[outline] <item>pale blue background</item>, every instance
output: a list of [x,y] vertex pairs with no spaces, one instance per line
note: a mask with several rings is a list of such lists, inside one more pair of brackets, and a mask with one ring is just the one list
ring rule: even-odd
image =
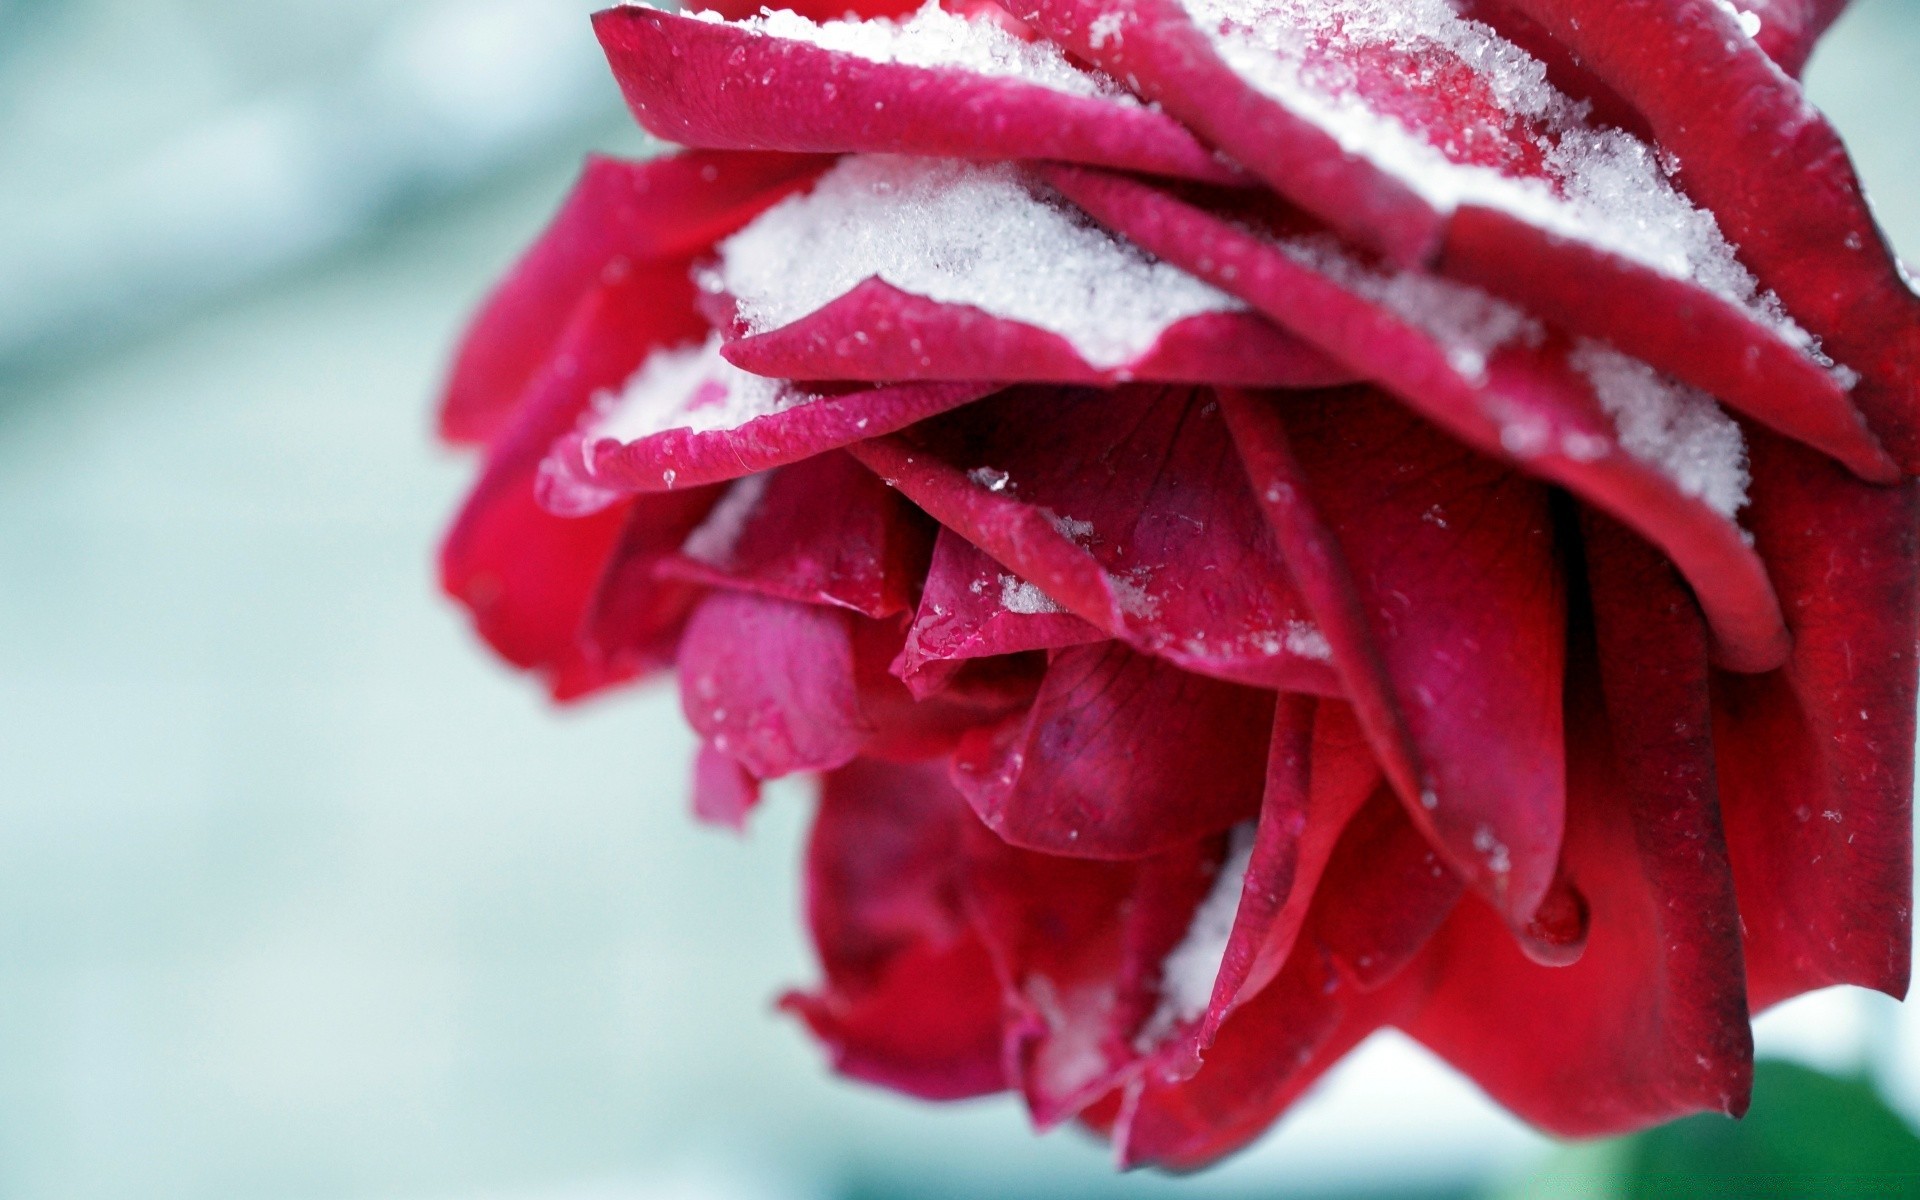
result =
[[[806,802],[797,789],[776,795],[744,843],[689,825],[681,795],[688,740],[669,693],[650,689],[559,716],[483,654],[431,586],[430,549],[472,466],[429,445],[428,408],[447,347],[472,301],[540,224],[587,147],[639,152],[574,0],[0,0],[0,1198],[565,1198],[1250,1194],[1459,1190],[1526,1172],[1545,1147],[1400,1042],[1369,1049],[1276,1138],[1226,1169],[1180,1186],[1110,1175],[1098,1150],[1069,1134],[1034,1141],[1009,1103],[937,1111],[837,1083],[769,999],[812,974],[798,925],[794,863]],[[1847,132],[1895,240],[1920,255],[1920,5],[1862,0],[1814,65],[1813,91]],[[1834,995],[1769,1020],[1768,1044],[1835,1066],[1871,1055],[1897,1099],[1920,1108],[1920,1038],[1872,999]]]

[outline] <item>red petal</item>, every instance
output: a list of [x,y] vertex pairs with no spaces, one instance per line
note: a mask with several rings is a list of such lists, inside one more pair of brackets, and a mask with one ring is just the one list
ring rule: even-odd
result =
[[943,303],[903,291],[872,277],[821,308],[784,326],[729,343],[724,352],[732,363],[757,375],[805,380],[940,381],[989,379],[1072,384],[1117,383],[1131,380],[1283,387],[1314,387],[1350,380],[1351,374],[1264,319],[1246,312],[1212,312],[1184,318],[1167,327],[1147,350],[1127,363],[1111,367],[1094,366],[1062,335],[967,306]]
[[1414,819],[1455,866],[1520,926],[1529,921],[1550,883],[1559,853],[1565,798],[1560,691],[1563,672],[1564,600],[1545,488],[1450,442],[1376,393],[1357,389],[1276,403],[1233,393],[1222,398],[1255,488],[1308,596],[1374,749]]
[[[582,653],[582,626],[608,560],[618,543],[627,514],[615,508],[581,520],[555,517],[535,504],[534,479],[540,459],[559,432],[571,426],[595,391],[625,377],[655,338],[676,337],[691,318],[683,272],[664,276],[637,273],[590,293],[556,343],[553,363],[532,383],[513,423],[498,436],[484,475],[467,500],[441,550],[442,587],[469,609],[479,633],[510,663],[539,672],[558,696],[579,695],[645,665],[652,647],[642,644],[637,655]],[[698,520],[705,496],[667,506],[649,506],[632,519],[644,534],[658,523],[678,536]]]
[[1061,855],[1114,859],[1145,857],[1249,818],[1258,810],[1273,697],[1268,693],[1208,679],[1110,642],[1056,651],[1031,712],[991,729],[979,729],[963,738],[954,760],[954,780],[987,825],[1015,846]]
[[[1799,86],[1742,33],[1733,14],[1700,0],[1512,0],[1549,29],[1646,115],[1664,149],[1681,159],[1687,192],[1710,208],[1742,259],[1835,358],[1863,375],[1852,396],[1897,459],[1910,472],[1920,468],[1920,425],[1915,422],[1912,398],[1920,387],[1920,303],[1877,227],[1838,133],[1809,104]],[[1813,6],[1809,28],[1819,29],[1838,9],[1825,2]]]
[[1765,569],[1732,522],[1655,466],[1622,449],[1615,428],[1560,343],[1503,342],[1486,361],[1484,372],[1464,371],[1441,338],[1243,228],[1144,185],[1079,169],[1050,169],[1048,179],[1091,213],[1150,251],[1244,297],[1271,317],[1382,386],[1468,445],[1564,487],[1624,521],[1665,551],[1679,565],[1705,606],[1721,663],[1737,671],[1767,670],[1784,660],[1789,642]]
[[1830,983],[1854,983],[1902,996],[1908,983],[1911,939],[1911,799],[1915,721],[1920,501],[1912,484],[1890,490],[1861,485],[1796,446],[1754,435],[1755,504],[1750,519],[1760,549],[1781,591],[1796,644],[1787,667],[1769,676],[1716,678],[1714,728],[1729,838],[1745,924],[1751,997],[1756,1009]]
[[807,855],[807,904],[810,923],[827,981],[816,993],[788,995],[782,1006],[799,1014],[829,1048],[842,1074],[929,1099],[954,1099],[1000,1091],[1007,1086],[1001,1058],[1001,999],[992,964],[955,899],[963,824],[973,821],[936,766],[904,767],[859,761],[827,776]]
[[825,160],[770,154],[687,152],[638,164],[593,156],[554,221],[483,304],[464,335],[440,409],[441,436],[456,442],[490,441],[503,427],[525,388],[554,357],[563,332],[583,297],[601,283],[648,263],[674,261],[681,275],[694,257],[822,168]]
[[1368,992],[1392,981],[1415,960],[1452,911],[1464,890],[1463,880],[1450,869],[1408,816],[1405,808],[1389,790],[1375,792],[1347,824],[1326,868],[1319,889],[1325,898],[1313,913],[1312,939],[1330,955],[1344,977]]
[[1715,798],[1704,631],[1692,600],[1658,555],[1618,528],[1598,519],[1587,524],[1599,679],[1587,659],[1569,689],[1570,804],[1565,869],[1590,909],[1590,930],[1584,955],[1571,966],[1531,963],[1485,909],[1471,903],[1459,910],[1435,945],[1435,996],[1408,1029],[1526,1119],[1560,1135],[1614,1134],[1702,1110],[1744,1112],[1751,1081],[1751,1043],[1732,881]]
[[[575,644],[580,664],[569,672],[579,681],[560,689],[563,695],[576,693],[589,683],[623,679],[671,665],[683,625],[704,591],[702,587],[658,577],[658,568],[675,553],[688,535],[704,522],[720,495],[719,488],[698,488],[666,496],[638,497],[625,507],[625,522],[604,558],[605,565],[587,603]],[[570,523],[589,527],[602,518],[588,517]],[[543,512],[542,522],[557,520]]]
[[977,73],[962,66],[922,66],[879,61],[737,26],[694,20],[642,7],[626,6],[597,13],[594,26],[630,108],[641,124],[660,137],[679,144],[740,149],[836,153],[854,151],[990,160],[1052,159],[1219,182],[1243,178],[1157,109],[1103,97],[1077,95],[1019,79]]
[[[919,605],[894,671],[919,695],[942,686],[962,661],[1106,640],[1105,632],[1068,612],[1032,611],[1035,606],[1020,599],[1032,585],[1006,572],[980,550],[948,528],[938,534]],[[1008,606],[1008,600],[1021,605],[1019,612]]]
[[1188,670],[1251,684],[1322,693],[1335,690],[1323,649],[1244,479],[1211,392],[1134,386],[1112,392],[1049,388],[1017,389],[901,436],[855,446],[855,455],[935,517],[1040,590],[1028,600],[1039,611],[1053,604]]
[[831,453],[739,481],[661,571],[665,577],[742,590],[801,603],[840,606],[871,617],[885,617],[910,608],[931,552],[932,524],[864,468],[843,454]]
[[871,730],[861,713],[854,675],[854,657],[849,614],[841,610],[794,603],[742,592],[720,591],[709,594],[690,619],[681,645],[679,675],[683,711],[695,730],[757,777],[771,778],[797,771],[832,769],[853,760]]

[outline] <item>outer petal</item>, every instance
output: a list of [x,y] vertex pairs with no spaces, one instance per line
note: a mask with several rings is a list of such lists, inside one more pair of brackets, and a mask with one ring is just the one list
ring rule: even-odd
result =
[[[540,673],[558,696],[574,696],[617,679],[659,657],[653,646],[624,644],[587,654],[581,644],[582,627],[608,559],[618,544],[628,515],[616,508],[579,521],[554,517],[535,504],[534,477],[545,448],[575,421],[595,391],[625,377],[653,341],[681,335],[691,318],[684,276],[637,273],[590,293],[557,343],[553,363],[535,380],[511,426],[499,436],[482,479],[469,496],[441,550],[442,587],[468,608],[482,637],[511,663]],[[698,520],[710,496],[651,507],[635,518],[644,544],[656,521],[675,541]],[[629,591],[622,604],[645,601]]]
[[1351,373],[1257,315],[1244,312],[1205,313],[1175,321],[1138,357],[1112,368],[1092,364],[1060,334],[967,306],[944,303],[906,292],[873,277],[821,308],[786,325],[729,343],[727,359],[753,374],[807,380],[942,381],[989,379],[1076,384],[1118,383],[1130,380],[1282,387],[1315,387],[1350,380]]
[[1241,472],[1211,392],[1136,386],[1114,392],[1022,388],[899,437],[854,447],[855,455],[940,521],[1038,588],[1026,606],[1063,609],[1189,670],[1256,685],[1325,693],[1335,690],[1324,651]]
[[687,539],[679,555],[660,566],[664,576],[712,586],[729,587],[802,603],[840,606],[876,619],[904,611],[913,603],[931,551],[932,523],[844,454],[830,453],[734,483],[726,498]]
[[747,772],[737,761],[706,743],[697,752],[693,782],[693,811],[699,820],[739,832],[744,830],[747,818],[758,803],[760,796],[760,781]]
[[[1879,230],[1837,132],[1809,104],[1798,85],[1741,29],[1733,13],[1705,0],[1512,0],[1542,23],[1645,114],[1664,148],[1682,160],[1686,190],[1711,209],[1744,261],[1810,331],[1822,338],[1826,352],[1864,376],[1853,397],[1906,471],[1920,470],[1920,428],[1912,399],[1920,389],[1920,303]],[[1815,3],[1810,27],[1818,28],[1836,12],[1838,5]]]
[[440,408],[441,436],[456,442],[485,442],[501,430],[524,389],[555,356],[556,347],[579,302],[599,284],[643,264],[677,262],[679,273],[716,241],[819,171],[826,160],[783,155],[718,152],[689,152],[639,163],[592,157],[554,221],[483,304],[462,340]]
[[991,962],[959,906],[955,883],[964,826],[973,820],[934,766],[889,766],[861,760],[827,776],[807,855],[807,909],[827,983],[818,992],[789,994],[781,1004],[804,1019],[832,1053],[836,1069],[846,1075],[929,1099],[956,1099],[999,1091],[1007,1086],[1001,1059],[1001,1001]]
[[1796,446],[1756,435],[1753,446],[1756,492],[1751,521],[1757,542],[1781,590],[1795,639],[1794,655],[1782,671],[1756,678],[1721,676],[1715,680],[1714,734],[1729,837],[1746,930],[1751,999],[1756,1008],[1832,983],[1854,983],[1903,996],[1909,977],[1912,872],[1911,817],[1915,707],[1920,502],[1912,483],[1893,490],[1863,486]]
[[597,13],[594,26],[633,114],[650,132],[675,143],[732,149],[813,152],[872,152],[993,160],[1054,159],[1225,183],[1243,178],[1164,113],[1115,98],[1073,94],[1017,78],[983,75],[962,67],[881,62],[738,26],[695,20],[639,6],[624,6]]
[[[682,626],[705,590],[698,585],[659,577],[659,568],[671,558],[690,533],[704,523],[720,494],[719,488],[699,488],[664,496],[640,497],[624,507],[625,521],[604,558],[604,566],[586,604],[575,640],[578,664],[567,673],[577,680],[559,688],[563,695],[575,694],[587,685],[627,678],[672,665]],[[547,563],[554,577],[564,577],[569,568],[565,564]],[[572,523],[590,528],[600,517],[589,517]],[[556,519],[543,512],[539,520],[544,526]]]
[[1435,996],[1408,1029],[1529,1121],[1566,1136],[1616,1133],[1702,1110],[1742,1113],[1751,1083],[1751,1045],[1732,881],[1715,798],[1704,634],[1693,602],[1659,556],[1617,527],[1592,521],[1588,539],[1599,679],[1585,663],[1569,692],[1572,790],[1565,870],[1591,909],[1586,952],[1573,966],[1551,967],[1528,962],[1487,911],[1471,904],[1458,911],[1435,947]]
[[[1349,21],[1353,43],[1298,17],[1315,6],[1280,6],[1254,19],[1268,33],[1298,25],[1305,58],[1289,85],[1258,84],[1271,53],[1234,33],[1217,42],[1180,0],[1028,0],[1024,11],[1072,49],[1131,81],[1280,192],[1346,236],[1404,266],[1424,265],[1506,296],[1580,334],[1595,337],[1822,447],[1875,478],[1891,478],[1893,468],[1837,381],[1805,352],[1801,333],[1787,329],[1740,274],[1717,230],[1656,171],[1654,150],[1623,132],[1602,130],[1511,57],[1522,53],[1484,26],[1457,20],[1444,5]],[[1335,83],[1302,84],[1324,74]]]
[[715,747],[761,779],[842,766],[858,754],[872,728],[862,716],[855,680],[850,616],[845,611],[790,602],[742,592],[722,591],[710,594],[692,616],[682,641],[679,673],[683,709],[690,724]]
[[1377,394],[1358,389],[1282,403],[1231,393],[1222,400],[1255,488],[1313,607],[1375,751],[1414,819],[1456,867],[1520,927],[1528,923],[1550,884],[1558,857],[1565,802],[1561,694],[1565,612],[1546,489],[1445,439]]
[[1273,695],[1199,676],[1109,642],[1056,651],[1030,712],[965,736],[954,758],[954,780],[987,825],[1013,845],[1059,855],[1117,859],[1145,857],[1251,818],[1258,810]]
[[1468,445],[1566,488],[1627,523],[1666,552],[1679,566],[1705,606],[1720,663],[1738,671],[1766,671],[1785,659],[1789,640],[1764,568],[1733,523],[1653,464],[1627,454],[1589,386],[1568,363],[1562,345],[1531,346],[1520,331],[1489,350],[1467,341],[1457,345],[1245,229],[1139,183],[1079,170],[1057,169],[1048,178],[1099,220],[1164,258],[1236,294],[1385,388]]

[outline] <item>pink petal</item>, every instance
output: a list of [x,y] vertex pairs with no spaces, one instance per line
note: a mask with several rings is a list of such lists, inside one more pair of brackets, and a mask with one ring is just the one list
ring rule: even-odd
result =
[[794,603],[744,592],[718,591],[710,594],[692,614],[681,644],[679,671],[682,706],[690,725],[710,743],[760,779],[842,766],[857,756],[871,729],[861,714],[856,686],[849,614],[841,610]]
[[[1498,81],[1520,70],[1488,63],[1520,52],[1490,30],[1486,46],[1453,48],[1454,33],[1354,35],[1355,44],[1302,26],[1303,78],[1324,70],[1338,81],[1337,99],[1311,99],[1324,87],[1294,83],[1290,100],[1275,99],[1241,76],[1178,0],[1027,0],[1039,24],[1076,51],[1129,80],[1290,199],[1346,236],[1402,265],[1426,265],[1509,298],[1579,334],[1599,338],[1691,385],[1707,389],[1797,437],[1816,442],[1871,476],[1889,479],[1892,466],[1836,380],[1813,359],[1740,274],[1718,232],[1704,225],[1684,236],[1674,232],[1701,218],[1655,168],[1654,150],[1626,133],[1599,129],[1547,85]],[[1277,11],[1257,18],[1268,34],[1292,28],[1287,14]],[[1629,160],[1642,164],[1643,180],[1621,166]],[[1120,23],[1098,37],[1094,20]]]
[[1258,811],[1273,695],[1186,672],[1110,642],[1056,651],[1030,713],[966,735],[954,757],[954,782],[990,828],[1013,845],[1053,854],[1108,859],[1141,858],[1228,827]]
[[[1808,103],[1799,86],[1742,32],[1733,14],[1703,0],[1511,0],[1549,29],[1646,115],[1664,148],[1682,160],[1687,191],[1711,209],[1742,259],[1835,358],[1864,376],[1852,397],[1905,470],[1920,470],[1920,428],[1911,401],[1920,385],[1920,303],[1880,233],[1838,134]],[[1808,28],[1820,29],[1839,7],[1823,1],[1811,5]]]
[[737,26],[694,20],[642,7],[626,6],[597,13],[594,26],[630,108],[643,127],[670,142],[706,147],[833,153],[854,151],[992,160],[1053,159],[1225,183],[1243,178],[1164,113],[1111,98],[1071,94],[1020,79],[976,73],[959,66],[921,66],[882,62]]
[[703,744],[696,757],[693,784],[693,809],[697,819],[738,832],[745,830],[746,819],[758,803],[760,796],[760,781],[744,770],[735,759],[714,749],[711,745]]
[[1795,641],[1793,656],[1781,671],[1765,676],[1716,678],[1714,733],[1727,830],[1746,929],[1751,1000],[1756,1008],[1832,983],[1853,983],[1902,996],[1910,978],[1913,748],[1915,743],[1915,651],[1920,592],[1915,580],[1920,508],[1913,483],[1889,490],[1861,485],[1795,446],[1758,435],[1754,436],[1755,506],[1750,518],[1756,539],[1782,594]]
[[465,333],[440,408],[441,436],[456,442],[486,442],[502,429],[524,389],[555,356],[557,345],[580,300],[599,284],[651,263],[674,263],[661,274],[681,273],[716,241],[819,171],[825,160],[782,155],[721,152],[687,152],[639,163],[591,157],[565,204],[545,232],[483,304]]
[[1661,548],[1679,565],[1706,608],[1719,662],[1737,671],[1766,671],[1785,659],[1789,641],[1765,569],[1732,522],[1654,465],[1624,451],[1612,421],[1601,411],[1590,382],[1573,369],[1564,345],[1549,339],[1537,347],[1509,339],[1487,351],[1482,372],[1463,371],[1456,360],[1473,346],[1448,346],[1440,337],[1253,233],[1144,185],[1082,170],[1050,169],[1047,178],[1095,217],[1156,254],[1244,297],[1266,314],[1368,377],[1468,445],[1562,486],[1624,521]]
[[[640,272],[589,292],[556,343],[553,363],[534,380],[511,424],[498,434],[483,477],[468,498],[441,550],[441,586],[470,611],[478,632],[507,661],[540,674],[558,697],[576,696],[623,677],[658,657],[646,639],[588,655],[580,637],[604,569],[622,537],[628,514],[616,508],[579,521],[554,517],[535,503],[534,478],[541,457],[556,436],[574,422],[596,390],[624,377],[647,351],[651,336],[674,336],[682,323],[687,289],[678,272],[663,278]],[[711,496],[697,495],[672,505],[646,505],[632,518],[644,541],[653,528],[667,529],[675,541],[698,520]]]
[[820,991],[787,995],[781,1005],[801,1016],[830,1050],[837,1070],[847,1075],[928,1099],[955,1099],[1003,1090],[1007,1085],[1001,1058],[1001,1000],[991,961],[957,901],[963,828],[973,820],[935,766],[892,766],[861,760],[828,775],[807,852],[807,904],[810,923],[827,981]]
[[1138,386],[1110,392],[1052,388],[1018,389],[903,435],[861,444],[853,453],[922,508],[1037,588],[1030,607],[1056,606],[1186,669],[1249,684],[1328,694],[1335,690],[1324,650],[1243,476],[1211,392]]
[[1283,387],[1316,387],[1351,379],[1351,374],[1264,319],[1245,312],[1204,313],[1171,323],[1145,352],[1118,367],[1092,365],[1062,335],[964,305],[946,304],[906,292],[872,277],[825,306],[786,325],[729,343],[724,353],[731,362],[753,374],[802,380],[945,381],[989,379],[1072,384],[1117,383],[1131,380]]
[[1565,800],[1560,693],[1563,670],[1564,600],[1546,488],[1458,446],[1374,392],[1355,390],[1275,401],[1232,393],[1221,398],[1256,490],[1307,595],[1376,753],[1414,820],[1458,869],[1519,926],[1530,920],[1551,882],[1558,857]]
[[873,618],[904,612],[912,605],[931,552],[932,524],[861,466],[843,454],[829,453],[737,482],[699,528],[690,535],[677,556],[661,564],[663,577],[741,590],[802,603],[840,606]]
[[1530,962],[1484,907],[1463,905],[1435,945],[1433,998],[1408,1029],[1524,1118],[1559,1135],[1587,1136],[1622,1132],[1701,1110],[1743,1113],[1751,1083],[1751,1046],[1734,890],[1715,797],[1704,629],[1692,600],[1659,555],[1617,527],[1600,519],[1586,523],[1597,651],[1582,651],[1569,697],[1571,804],[1564,866],[1589,907],[1590,933],[1580,961],[1560,968]]
[[[894,671],[917,695],[940,688],[964,661],[1106,640],[1106,634],[1091,624],[1065,611],[1049,611],[1031,601],[1030,584],[1009,573],[971,543],[947,528],[937,536],[918,607]],[[1009,600],[1020,606],[1019,610],[1007,606]]]

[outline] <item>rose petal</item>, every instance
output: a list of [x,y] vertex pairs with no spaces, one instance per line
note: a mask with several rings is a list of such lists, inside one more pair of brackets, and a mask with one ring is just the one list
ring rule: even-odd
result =
[[[663,496],[638,497],[624,507],[625,520],[604,559],[604,566],[586,604],[575,641],[580,679],[607,681],[625,679],[672,665],[682,628],[704,590],[701,586],[659,577],[659,568],[673,556],[688,535],[705,522],[721,493],[719,488],[698,488]],[[591,526],[598,518],[591,517],[573,523]],[[557,576],[566,568],[553,566]],[[578,691],[575,684],[564,691]]]
[[993,728],[976,730],[962,739],[952,764],[956,784],[988,826],[1013,845],[1058,855],[1111,859],[1142,858],[1248,819],[1258,810],[1273,695],[1199,676],[1110,642],[1055,651],[1031,711]]
[[759,779],[771,778],[797,771],[826,770],[844,765],[857,755],[871,730],[861,713],[855,678],[850,614],[842,610],[795,603],[743,592],[715,591],[693,613],[682,640],[679,669],[682,708],[693,729]]
[[1531,1123],[1567,1136],[1610,1135],[1701,1110],[1743,1113],[1751,1083],[1751,1045],[1733,881],[1715,798],[1704,630],[1692,599],[1655,552],[1604,519],[1586,522],[1596,650],[1578,650],[1569,701],[1571,803],[1564,865],[1590,910],[1590,934],[1580,961],[1560,968],[1530,962],[1484,907],[1463,905],[1435,944],[1433,998],[1407,1028]]
[[[1688,577],[1707,612],[1719,662],[1733,670],[1761,672],[1784,660],[1789,642],[1765,569],[1733,523],[1706,500],[1717,489],[1729,490],[1743,464],[1718,462],[1714,474],[1683,487],[1684,476],[1623,449],[1617,424],[1602,411],[1590,373],[1575,369],[1592,350],[1573,352],[1552,339],[1533,346],[1524,319],[1487,305],[1488,298],[1424,277],[1377,278],[1322,243],[1294,243],[1293,251],[1145,185],[1076,168],[1048,171],[1048,179],[1097,218],[1159,255],[1241,294],[1266,314],[1368,377],[1468,445],[1560,485],[1624,521],[1667,553]],[[1384,299],[1370,299],[1354,290],[1354,282],[1383,291]]]
[[659,567],[662,577],[747,591],[800,603],[834,605],[876,618],[906,611],[911,606],[930,557],[933,525],[859,464],[843,454],[831,453],[738,481],[682,546],[679,554]]
[[760,781],[744,770],[736,760],[703,743],[697,754],[693,776],[693,811],[698,820],[739,832],[744,831],[747,818],[758,803],[760,796]]
[[[441,586],[469,610],[478,632],[506,661],[540,674],[557,697],[571,698],[622,678],[657,657],[644,637],[636,647],[631,640],[590,655],[582,651],[582,627],[610,556],[619,542],[627,514],[616,508],[579,521],[552,516],[535,503],[534,478],[541,457],[556,436],[574,422],[595,391],[629,372],[654,339],[678,335],[686,318],[687,289],[678,274],[635,273],[589,293],[556,343],[553,363],[532,382],[511,424],[497,435],[485,473],[469,497],[440,550]],[[706,496],[668,505],[651,505],[634,521],[679,527],[676,537],[697,522]]]
[[556,354],[556,347],[580,300],[602,282],[649,263],[679,263],[661,274],[679,273],[714,242],[820,170],[827,160],[786,155],[695,151],[637,163],[591,156],[573,190],[552,223],[481,306],[463,337],[440,408],[441,435],[450,441],[476,443],[491,440],[503,427],[523,391]]
[[[802,40],[799,24],[779,13],[776,28],[794,35],[688,18],[629,4],[596,14],[594,27],[636,120],[667,141],[694,146],[815,153],[872,152],[993,160],[1052,159],[1226,183],[1243,178],[1163,113],[1134,103],[1107,80],[1115,95],[1100,95],[1097,79],[1060,62],[1058,70],[1088,80],[1080,95],[1015,75],[981,73],[957,46],[952,61],[917,64],[880,61]],[[924,8],[908,21],[929,21],[1002,44],[1002,63],[1020,43],[988,17],[964,18]]]
[[[1601,127],[1544,78],[1544,68],[1495,32],[1440,5],[1338,22],[1338,9],[1295,6],[1168,0],[1027,0],[1035,20],[1076,51],[1131,81],[1290,199],[1357,242],[1403,265],[1432,264],[1443,273],[1492,290],[1582,335],[1601,339],[1683,381],[1710,391],[1799,437],[1813,437],[1870,476],[1890,478],[1891,464],[1856,412],[1842,385],[1810,357],[1807,335],[1757,287],[1711,219],[1672,187],[1650,146],[1625,131]],[[1297,67],[1281,67],[1268,41],[1301,55]]]
[[1260,317],[1243,312],[1215,312],[1184,318],[1166,327],[1144,353],[1121,365],[1103,368],[1090,363],[1061,335],[969,307],[942,303],[902,291],[879,279],[869,279],[824,307],[779,328],[732,342],[724,350],[729,361],[753,374],[805,380],[942,381],[993,379],[1075,384],[1145,381],[1237,384],[1278,387],[1315,387],[1350,380],[1351,374]]
[[925,510],[1038,589],[1029,606],[1042,609],[1049,602],[1188,670],[1250,684],[1331,695],[1336,689],[1325,650],[1238,467],[1212,392],[1138,386],[1110,392],[1048,388],[1017,389],[903,435],[855,446],[852,453]]
[[[1920,426],[1911,401],[1920,385],[1920,302],[1875,223],[1842,142],[1828,122],[1808,103],[1800,87],[1742,31],[1735,16],[1716,4],[1687,0],[1511,0],[1562,40],[1645,115],[1665,149],[1681,159],[1687,192],[1710,208],[1745,262],[1835,358],[1863,376],[1852,397],[1905,470],[1920,470]],[[1824,1],[1813,6],[1811,28],[1818,29],[1838,11]]]
[[1545,488],[1440,436],[1379,394],[1357,389],[1277,402],[1231,392],[1221,399],[1255,488],[1308,597],[1376,752],[1414,820],[1456,867],[1519,925],[1527,924],[1552,881],[1565,808],[1561,688],[1565,605]]
[[991,961],[957,903],[956,889],[963,825],[973,821],[936,766],[891,766],[862,760],[827,775],[807,854],[807,909],[827,983],[817,992],[788,994],[781,1006],[802,1017],[829,1049],[840,1073],[928,1099],[955,1099],[995,1092],[1007,1087],[1001,1056],[1001,1000]]
[[1721,676],[1715,680],[1714,732],[1727,829],[1746,929],[1751,1001],[1757,1009],[1829,983],[1853,983],[1902,996],[1909,977],[1913,752],[1915,740],[1915,651],[1920,592],[1915,579],[1920,506],[1913,483],[1892,490],[1862,485],[1791,444],[1755,434],[1753,445],[1756,492],[1751,521],[1758,546],[1780,588],[1795,640],[1793,656],[1781,671],[1757,678]]
[[868,756],[900,761],[911,761],[950,754],[965,735],[974,729],[993,726],[1030,708],[1046,670],[1040,655],[1006,655],[967,664],[919,694],[908,688],[890,669],[903,652],[909,619],[903,614],[883,620],[853,620],[856,681],[862,718],[873,730],[862,752]]

